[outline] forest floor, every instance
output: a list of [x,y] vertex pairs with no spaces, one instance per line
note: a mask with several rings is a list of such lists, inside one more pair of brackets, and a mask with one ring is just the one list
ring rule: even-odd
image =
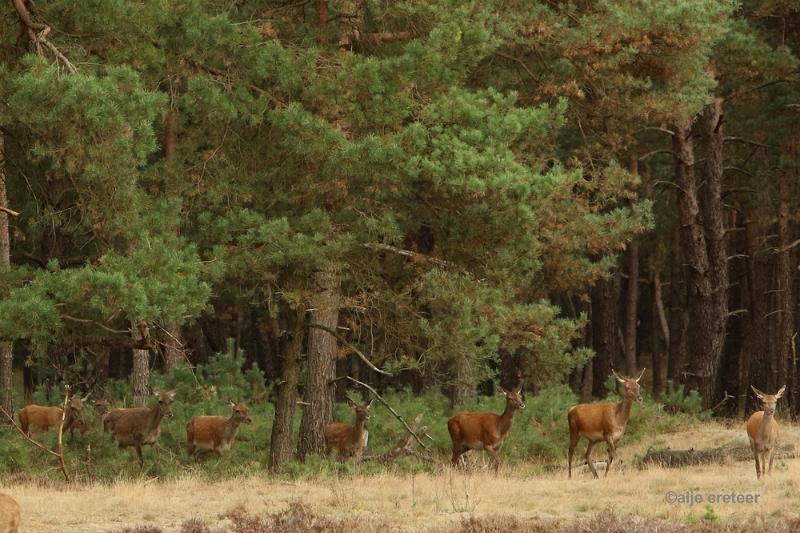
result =
[[[702,449],[746,440],[742,423],[727,426],[712,421],[687,430],[655,436],[652,440],[626,446],[624,436],[618,451],[622,465],[596,481],[582,469],[569,480],[565,469],[549,470],[534,464],[504,466],[499,476],[494,476],[483,458],[466,474],[442,465],[438,473],[357,475],[288,481],[256,475],[210,483],[191,477],[165,482],[156,480],[122,481],[110,485],[0,484],[0,491],[12,495],[23,507],[23,531],[123,531],[125,527],[154,526],[165,531],[209,531],[231,531],[244,520],[229,512],[240,507],[250,515],[273,516],[273,528],[252,525],[239,531],[301,531],[316,526],[319,530],[452,531],[548,530],[547,524],[565,526],[613,511],[614,519],[644,525],[644,529],[679,530],[685,526],[718,528],[746,524],[755,531],[770,524],[789,529],[800,524],[800,510],[796,507],[800,494],[800,459],[777,461],[771,475],[757,481],[752,461],[730,461],[726,464],[674,469],[651,467],[641,471],[632,466],[635,455],[642,455],[650,445]],[[785,443],[799,442],[800,426],[782,425],[781,441]],[[212,529],[190,529],[185,523],[194,519]],[[295,515],[274,517],[294,504]],[[604,445],[595,448],[596,459],[605,459]],[[743,501],[726,502],[723,496],[732,494]],[[668,528],[647,527],[664,520]]]

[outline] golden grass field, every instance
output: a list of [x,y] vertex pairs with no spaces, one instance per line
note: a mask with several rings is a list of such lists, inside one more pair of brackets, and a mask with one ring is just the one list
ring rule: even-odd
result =
[[[139,525],[155,525],[166,531],[179,531],[182,522],[197,517],[214,530],[228,531],[232,523],[221,514],[241,505],[251,514],[273,513],[286,508],[291,502],[302,502],[320,516],[363,519],[367,531],[372,523],[400,531],[445,530],[469,516],[499,515],[568,521],[590,516],[610,507],[619,515],[659,518],[684,524],[700,519],[706,511],[706,501],[698,505],[667,503],[668,491],[703,495],[726,493],[759,495],[759,503],[720,503],[712,506],[720,524],[773,522],[798,517],[800,496],[800,459],[778,461],[772,475],[757,481],[752,461],[679,469],[652,468],[640,471],[628,466],[634,456],[653,444],[675,448],[716,446],[745,438],[743,429],[708,423],[677,433],[659,435],[648,441],[626,446],[624,437],[618,449],[624,466],[610,471],[608,478],[595,480],[582,470],[569,481],[565,469],[536,475],[537,465],[525,466],[525,471],[506,465],[497,477],[480,462],[471,472],[461,473],[443,465],[439,474],[385,474],[295,481],[291,482],[263,477],[253,477],[208,483],[192,477],[163,483],[156,480],[125,481],[110,485],[55,486],[43,487],[34,484],[0,485],[0,491],[12,495],[23,508],[23,531],[93,532]],[[800,427],[783,424],[781,442],[797,442]],[[598,446],[595,452],[597,460],[605,457],[605,448]]]

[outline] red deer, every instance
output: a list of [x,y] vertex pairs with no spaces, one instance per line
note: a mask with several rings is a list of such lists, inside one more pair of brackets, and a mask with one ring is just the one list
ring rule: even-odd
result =
[[161,424],[163,417],[172,417],[171,404],[172,400],[175,395],[175,391],[160,393],[154,392],[158,402],[151,408],[119,408],[108,411],[103,418],[104,431],[110,431],[113,439],[117,441],[120,448],[135,447],[140,464],[143,468],[142,445],[150,445],[156,447],[161,431]]
[[571,407],[568,412],[568,420],[570,435],[568,462],[569,477],[571,478],[572,461],[575,449],[581,438],[585,437],[588,441],[585,457],[590,470],[595,478],[599,478],[590,455],[594,445],[601,441],[606,441],[609,457],[604,476],[607,475],[611,465],[616,456],[616,444],[622,436],[630,416],[633,401],[642,402],[639,382],[644,373],[643,369],[637,378],[623,378],[612,370],[613,375],[623,386],[621,393],[622,400],[618,404],[610,403],[580,404]]
[[329,456],[335,448],[338,452],[338,459],[343,462],[346,457],[355,457],[357,461],[367,444],[368,436],[368,431],[364,428],[366,420],[369,418],[369,410],[373,400],[364,405],[358,405],[351,400],[348,400],[348,404],[355,409],[356,419],[354,425],[337,422],[333,422],[327,425],[324,432],[326,444],[326,452]]
[[785,385],[774,395],[768,395],[751,386],[758,399],[763,403],[764,409],[753,413],[745,424],[751,448],[754,454],[757,479],[765,474],[765,467],[768,459],[769,465],[768,473],[771,473],[774,452],[776,447],[779,434],[779,426],[774,417],[777,402],[784,392],[786,387]]
[[250,424],[252,420],[245,402],[241,399],[238,404],[232,401],[228,402],[233,410],[231,418],[220,416],[196,416],[186,424],[187,440],[187,450],[190,455],[195,455],[195,459],[199,459],[199,453],[203,451],[215,452],[221,457],[222,451],[230,449],[237,435],[241,423]]
[[[45,432],[61,423],[63,411],[62,407],[50,406],[42,406],[31,404],[21,409],[18,415],[21,428],[25,434],[31,437],[40,432]],[[74,430],[78,429],[85,433],[86,429],[82,419],[82,414],[83,402],[89,399],[89,395],[83,398],[75,397],[70,398],[67,407],[67,413],[64,419],[63,433],[69,431],[74,434]]]
[[21,520],[21,507],[13,498],[5,494],[0,494],[0,533],[18,533]]
[[506,404],[504,412],[500,415],[486,412],[461,412],[451,417],[448,421],[448,429],[453,443],[452,462],[453,466],[458,466],[461,455],[470,450],[487,450],[493,458],[495,465],[495,472],[499,471],[501,461],[499,454],[504,441],[511,427],[514,414],[518,409],[524,409],[525,405],[522,398],[522,384],[517,391],[508,391],[501,389],[506,398]]

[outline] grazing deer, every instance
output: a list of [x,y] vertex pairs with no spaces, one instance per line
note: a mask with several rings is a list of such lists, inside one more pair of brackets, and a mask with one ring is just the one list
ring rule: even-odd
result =
[[238,403],[231,401],[229,403],[233,411],[232,416],[228,418],[221,416],[196,416],[186,424],[187,440],[187,450],[190,455],[194,455],[196,460],[199,459],[199,453],[203,451],[215,452],[221,457],[222,451],[230,449],[237,435],[241,423],[250,424],[252,420],[245,402],[241,399]]
[[[50,406],[42,406],[31,404],[21,409],[18,415],[21,429],[29,438],[40,432],[46,432],[51,428],[60,424],[62,420],[63,411],[62,407]],[[69,431],[74,435],[74,430],[78,429],[85,433],[86,429],[82,416],[83,402],[89,399],[90,394],[83,398],[71,397],[67,405],[67,413],[64,419],[63,433]]]
[[585,458],[594,477],[599,478],[590,455],[594,445],[601,441],[606,441],[609,457],[604,476],[607,476],[611,465],[616,456],[616,444],[622,436],[630,416],[633,401],[642,402],[639,382],[644,373],[643,369],[637,378],[623,378],[612,370],[613,375],[623,385],[621,393],[622,400],[619,404],[609,403],[579,404],[571,407],[568,412],[568,420],[570,435],[568,459],[568,469],[570,479],[573,456],[576,446],[582,437],[586,438],[588,442]]
[[326,444],[326,454],[329,456],[334,449],[338,450],[338,460],[343,461],[348,457],[354,457],[358,460],[367,444],[368,438],[368,432],[364,426],[369,417],[369,410],[373,401],[371,399],[366,405],[359,405],[350,399],[348,399],[348,404],[355,409],[356,419],[354,425],[337,422],[333,422],[327,425],[324,432]]
[[171,403],[176,391],[160,393],[153,391],[158,401],[152,408],[119,408],[108,411],[103,418],[104,431],[110,431],[113,439],[117,441],[120,448],[129,447],[135,447],[140,464],[143,468],[142,445],[150,445],[156,447],[161,431],[161,422],[164,417],[172,417]]
[[458,466],[461,455],[470,450],[479,450],[483,449],[489,452],[495,461],[495,472],[498,472],[501,463],[499,454],[503,443],[511,427],[514,414],[518,409],[524,409],[525,405],[522,398],[522,384],[517,391],[508,391],[501,389],[506,398],[506,404],[504,412],[500,415],[494,413],[480,412],[460,412],[448,419],[448,429],[453,443],[452,462],[453,466]]
[[13,498],[5,494],[0,494],[0,533],[18,533],[21,520],[21,507]]
[[771,473],[774,452],[776,447],[779,434],[779,426],[774,417],[777,401],[785,393],[785,385],[774,395],[768,395],[751,386],[757,398],[763,403],[764,409],[753,413],[745,424],[751,448],[754,454],[757,479],[765,474],[765,467],[768,458],[769,464],[768,472]]

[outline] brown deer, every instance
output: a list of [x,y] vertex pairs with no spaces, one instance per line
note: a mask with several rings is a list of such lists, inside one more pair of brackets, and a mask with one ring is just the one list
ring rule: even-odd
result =
[[0,494],[0,533],[18,533],[21,520],[21,507],[12,497],[5,494]]
[[594,445],[601,441],[606,441],[609,459],[607,463],[604,476],[608,474],[611,465],[616,456],[616,444],[622,436],[630,416],[633,401],[642,402],[639,382],[644,373],[644,368],[637,378],[623,378],[612,369],[613,376],[623,385],[621,393],[622,400],[618,404],[610,403],[579,404],[570,408],[568,412],[568,420],[570,435],[568,459],[568,469],[570,479],[573,456],[576,446],[582,437],[586,438],[588,442],[585,458],[592,473],[595,478],[599,477],[592,461],[591,454]]
[[[40,432],[45,432],[61,423],[63,411],[62,407],[50,406],[43,406],[32,404],[21,409],[18,415],[21,429],[29,438]],[[76,429],[85,433],[86,429],[82,416],[83,402],[89,399],[90,394],[83,398],[77,397],[70,398],[67,407],[67,413],[64,419],[63,433],[70,431],[72,435]]]
[[774,452],[776,447],[779,434],[779,426],[774,417],[777,402],[782,396],[785,391],[785,384],[775,395],[768,395],[751,386],[757,398],[763,403],[764,409],[753,413],[745,424],[751,448],[754,454],[757,479],[765,474],[765,467],[768,459],[769,465],[768,473],[771,473]]
[[348,424],[337,422],[332,422],[326,426],[324,433],[326,444],[326,454],[329,456],[334,449],[338,451],[338,457],[339,461],[343,461],[348,457],[353,457],[358,460],[367,444],[368,438],[368,432],[365,428],[365,423],[369,418],[369,410],[373,401],[371,400],[365,405],[357,405],[352,399],[348,399],[348,405],[354,408],[356,419],[354,424]]
[[241,423],[250,424],[252,420],[245,402],[241,400],[237,403],[229,400],[229,403],[233,411],[232,416],[228,418],[221,416],[196,416],[186,424],[187,440],[187,450],[190,455],[194,455],[196,460],[199,459],[200,452],[206,451],[215,452],[221,457],[222,451],[230,449],[238,433]]
[[448,429],[453,443],[452,460],[453,466],[458,466],[461,455],[470,450],[487,450],[494,460],[496,473],[498,472],[501,462],[499,454],[504,441],[507,436],[512,424],[514,413],[519,409],[524,409],[525,405],[522,396],[522,384],[517,391],[508,391],[501,389],[506,398],[506,404],[504,412],[500,415],[486,412],[460,412],[448,419]]
[[118,442],[120,448],[135,447],[140,464],[143,468],[142,445],[150,445],[156,447],[161,431],[161,422],[164,417],[172,417],[171,404],[176,391],[160,393],[153,391],[157,399],[157,403],[151,408],[144,407],[140,408],[119,408],[108,411],[103,418],[104,431],[111,432],[112,439]]

